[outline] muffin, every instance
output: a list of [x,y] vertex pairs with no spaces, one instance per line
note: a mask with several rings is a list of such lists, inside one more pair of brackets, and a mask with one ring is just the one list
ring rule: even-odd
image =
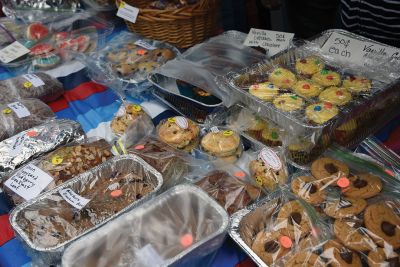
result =
[[289,158],[295,163],[300,165],[304,165],[309,163],[311,161],[311,157],[310,153],[314,145],[311,142],[307,141],[300,141],[302,142],[294,143],[288,145]]
[[326,89],[319,95],[319,99],[322,101],[331,103],[335,105],[341,106],[346,104],[353,99],[350,93],[344,88],[340,88],[333,86]]
[[330,120],[338,114],[338,108],[334,105],[330,104],[332,103],[326,102],[328,103],[318,103],[310,105],[307,107],[305,112],[308,119],[312,122],[318,124],[322,124]]
[[279,87],[278,87],[271,83],[265,82],[267,83],[263,83],[255,84],[251,85],[249,89],[249,93],[262,100],[267,101],[271,101],[279,92]]
[[296,94],[307,99],[308,98],[310,98],[318,96],[321,92],[323,88],[319,85],[314,83],[315,82],[304,80],[300,80],[294,85],[293,89]]
[[322,70],[312,75],[312,80],[316,83],[324,87],[335,86],[339,86],[341,82],[341,77],[339,73],[325,69]]
[[316,73],[320,71],[324,68],[324,64],[319,58],[315,57],[306,57],[308,58],[297,59],[296,62],[295,67],[297,72],[302,75],[311,75]]
[[269,76],[269,81],[273,83],[275,85],[281,88],[287,89],[293,87],[297,80],[294,74],[290,71],[286,69],[282,68],[276,68]]
[[357,128],[357,121],[354,119],[352,119],[344,123],[338,127],[334,130],[334,137],[335,139],[338,143],[343,145],[348,143],[353,138]]
[[364,77],[360,76],[352,76],[352,75],[343,80],[343,84],[342,86],[352,93],[361,93],[361,92],[365,93],[370,91],[371,87],[371,81],[368,79]]
[[232,130],[224,130],[226,131],[211,132],[207,133],[201,140],[201,146],[204,151],[209,154],[225,161],[226,162],[235,162],[241,154],[242,150],[240,136]]
[[176,117],[172,117],[160,123],[157,128],[157,132],[160,139],[164,142],[178,149],[183,150],[189,152],[193,150],[198,144],[200,130],[197,124],[191,120],[180,116]]
[[281,146],[282,144],[281,138],[280,137],[279,130],[275,128],[267,128],[262,131],[262,142],[267,145],[270,146],[274,147],[277,146]]
[[246,128],[245,133],[246,133],[251,136],[258,140],[262,140],[262,134],[265,129],[268,129],[268,125],[266,121],[257,116],[253,116],[252,118],[249,118],[247,130]]
[[291,112],[291,111],[295,111],[301,109],[303,106],[304,102],[302,98],[294,94],[282,94],[274,99],[272,103],[276,106],[275,107],[281,110]]

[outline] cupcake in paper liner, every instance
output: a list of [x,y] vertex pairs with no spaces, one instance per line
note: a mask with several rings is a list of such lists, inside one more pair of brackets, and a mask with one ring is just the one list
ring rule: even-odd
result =
[[302,165],[308,164],[311,160],[311,149],[313,148],[314,144],[313,144],[309,141],[304,140],[296,143],[289,144],[288,147],[288,151],[289,157],[293,162],[297,164]]
[[277,128],[267,128],[262,131],[262,136],[261,141],[265,144],[269,146],[275,147],[278,146],[282,146],[281,131]]
[[208,154],[219,159],[223,160],[224,162],[231,163],[235,162],[241,155],[243,151],[243,147],[240,136],[239,134],[232,130],[220,130],[215,127],[213,127],[211,131],[204,135],[201,140],[201,148]]
[[169,118],[161,122],[157,127],[157,133],[161,141],[162,141],[173,147],[187,152],[191,152],[194,148],[198,146],[199,141],[200,129],[196,123],[191,120],[181,116]]

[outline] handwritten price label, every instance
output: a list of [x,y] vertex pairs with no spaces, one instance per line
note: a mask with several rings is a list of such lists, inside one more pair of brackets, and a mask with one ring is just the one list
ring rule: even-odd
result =
[[244,43],[244,45],[248,46],[259,47],[266,49],[268,56],[272,56],[280,52],[288,47],[290,42],[293,38],[295,34],[291,33],[274,31],[263,30],[252,28],[249,33]]

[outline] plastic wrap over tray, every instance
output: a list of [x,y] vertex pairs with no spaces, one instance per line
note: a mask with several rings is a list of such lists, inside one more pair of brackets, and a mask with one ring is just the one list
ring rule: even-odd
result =
[[10,217],[11,224],[20,238],[24,241],[34,262],[38,264],[57,264],[61,259],[61,254],[67,245],[78,238],[101,226],[125,212],[153,197],[161,187],[163,182],[162,175],[136,155],[125,155],[112,158],[106,162],[43,194],[36,198],[22,204],[14,209]]
[[[94,266],[98,267],[109,266],[190,266],[199,266],[195,263],[202,257],[208,255],[218,249],[223,242],[228,224],[228,217],[224,209],[199,188],[189,185],[179,185],[120,217],[103,227],[95,231],[71,245],[65,252],[62,260],[63,266]],[[208,265],[203,263],[202,267]]]
[[73,141],[76,141],[84,137],[83,130],[78,122],[67,120],[54,120],[41,125],[26,130],[15,136],[0,142],[0,178],[23,164],[60,146]]
[[14,78],[0,81],[0,103],[9,103],[16,99],[25,98],[37,98],[45,102],[49,102],[55,100],[63,94],[64,89],[61,83],[56,79],[47,74],[42,72],[22,75]]

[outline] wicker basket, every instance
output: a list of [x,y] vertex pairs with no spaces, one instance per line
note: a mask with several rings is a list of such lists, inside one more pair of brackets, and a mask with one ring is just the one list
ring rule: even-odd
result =
[[[217,22],[218,0],[201,0],[196,4],[184,7],[174,10],[159,10],[144,8],[149,5],[149,1],[141,0],[125,0],[126,3],[132,6],[138,7],[140,11],[135,24],[125,20],[129,30],[148,38],[167,42],[180,48],[187,48],[201,42],[210,37],[214,34]],[[116,0],[117,7],[121,0]]]

